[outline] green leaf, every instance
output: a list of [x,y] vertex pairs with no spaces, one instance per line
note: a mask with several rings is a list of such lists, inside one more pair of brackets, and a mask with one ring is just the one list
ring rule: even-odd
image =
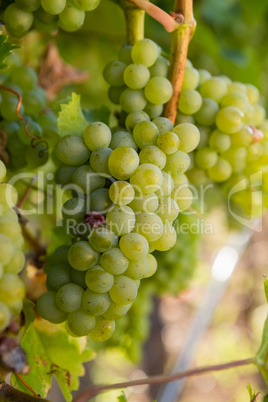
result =
[[63,136],[73,134],[82,136],[85,128],[88,124],[83,114],[80,104],[80,96],[72,92],[72,100],[66,104],[62,104],[57,123],[59,136]]
[[18,46],[16,46],[8,42],[7,41],[7,36],[2,34],[0,34],[0,69],[1,69],[7,66],[6,65],[3,61],[10,53],[11,55],[12,50],[18,48]]
[[[63,326],[51,324],[43,320],[36,320],[34,324],[30,324],[22,339],[21,344],[27,354],[28,360],[31,370],[29,374],[22,377],[42,398],[46,396],[51,386],[51,378],[53,374],[57,380],[66,400],[71,402],[72,398],[71,392],[79,388],[79,376],[84,374],[83,362],[90,360],[94,357],[93,353],[88,347],[86,338],[74,338],[68,335]],[[16,376],[12,375],[11,380],[13,385],[22,391],[29,392],[25,386],[18,380]]]
[[258,367],[267,385],[268,385],[268,316],[264,324],[261,345],[256,355],[256,364]]
[[124,393],[123,391],[121,395],[117,397],[118,402],[127,402],[127,399]]
[[265,275],[264,283],[264,287],[267,303],[268,301],[268,277],[266,276]]

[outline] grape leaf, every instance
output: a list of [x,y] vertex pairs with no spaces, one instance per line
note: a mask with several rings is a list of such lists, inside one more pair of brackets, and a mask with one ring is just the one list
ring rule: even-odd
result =
[[6,67],[6,64],[3,62],[6,57],[11,53],[13,49],[17,48],[19,47],[12,44],[7,41],[7,36],[2,34],[0,34],[0,69]]
[[80,96],[72,92],[72,100],[66,104],[62,104],[57,123],[58,131],[59,135],[62,136],[73,134],[82,136],[85,128],[88,124],[83,114],[80,104]]
[[124,393],[123,391],[121,395],[117,397],[118,402],[127,402],[127,399]]
[[[63,326],[51,324],[43,320],[38,320],[30,324],[21,341],[21,345],[27,353],[28,360],[31,370],[29,374],[22,377],[42,398],[46,396],[51,386],[51,378],[53,374],[58,382],[66,400],[71,402],[72,398],[71,392],[79,387],[79,376],[84,374],[83,362],[92,359],[94,355],[92,351],[88,349],[86,338],[74,338],[68,335]],[[16,376],[12,375],[11,380],[13,386],[22,391],[29,393],[29,390],[18,380]]]

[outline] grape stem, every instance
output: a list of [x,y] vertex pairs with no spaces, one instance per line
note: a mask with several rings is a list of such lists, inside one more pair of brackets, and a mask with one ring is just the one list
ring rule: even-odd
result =
[[[142,8],[138,8],[132,4],[127,0],[125,0],[121,2],[121,6],[123,10],[125,15],[126,27],[126,41],[128,45],[134,45],[134,43],[144,38],[144,25],[145,13]],[[148,1],[142,0],[146,2]]]
[[97,385],[93,386],[84,392],[76,398],[74,402],[85,402],[92,398],[100,393],[115,389],[119,389],[128,387],[144,385],[160,384],[167,383],[179,380],[183,378],[206,374],[213,372],[220,371],[228,369],[247,365],[251,364],[255,364],[255,358],[248,358],[250,359],[239,360],[217,365],[199,367],[182,372],[174,374],[168,375],[160,375],[136,380],[113,384],[105,385]]
[[259,391],[253,398],[250,402],[255,402],[260,399],[261,395],[261,394]]
[[178,28],[171,35],[170,69],[169,78],[172,84],[173,90],[173,95],[165,107],[164,112],[164,116],[168,118],[174,126],[176,117],[179,98],[182,86],[185,66],[188,50],[189,43],[194,33],[196,25],[196,22],[193,16],[193,4],[192,0],[175,0],[174,12],[177,14],[182,14],[184,17],[184,23],[180,24]]
[[46,399],[41,398],[35,394],[37,396],[32,396],[23,392],[19,391],[4,382],[0,384],[0,398],[1,402],[12,402],[16,401],[25,402],[50,402]]
[[182,15],[177,13],[171,13],[171,15],[167,13],[163,10],[155,5],[146,0],[129,0],[130,2],[134,4],[139,8],[143,10],[149,15],[163,25],[167,32],[174,32],[183,21],[184,19]]

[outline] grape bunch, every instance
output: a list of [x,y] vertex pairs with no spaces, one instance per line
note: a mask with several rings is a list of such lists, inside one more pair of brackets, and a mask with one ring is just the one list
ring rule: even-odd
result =
[[25,263],[25,257],[22,248],[24,244],[20,226],[17,215],[13,208],[17,201],[17,192],[13,186],[4,182],[6,174],[6,168],[3,162],[0,160],[0,247],[0,332],[4,331],[8,326],[13,318],[20,313],[22,307],[22,303],[25,293],[25,288],[23,283],[18,274],[22,269]]
[[73,32],[79,30],[83,25],[85,17],[85,12],[94,10],[99,4],[101,0],[20,0],[16,0],[6,5],[1,5],[0,10],[4,16],[2,17],[9,34],[15,37],[23,37],[32,27],[40,31],[50,33],[60,28],[68,32]]
[[[46,102],[46,94],[43,88],[39,87],[37,82],[38,78],[36,72],[30,67],[21,65],[20,60],[16,54],[12,54],[6,58],[7,67],[1,71],[0,104],[0,131],[6,134],[7,140],[7,149],[9,157],[9,162],[8,167],[11,169],[20,169],[26,167],[33,169],[46,163],[48,159],[48,147],[54,145],[58,137],[56,129],[56,117],[52,112],[45,108]],[[22,103],[18,111],[18,95],[22,96]],[[34,141],[32,137],[39,138]]]
[[[63,204],[62,211],[65,228],[73,237],[73,244],[57,250],[48,266],[47,285],[48,292],[41,296],[37,304],[37,309],[40,316],[54,323],[66,322],[67,330],[75,336],[87,335],[94,340],[100,341],[108,339],[112,335],[115,325],[114,321],[124,316],[130,308],[137,295],[141,279],[150,277],[157,271],[157,261],[152,254],[153,250],[164,251],[170,250],[176,244],[177,234],[173,224],[180,211],[188,209],[192,201],[192,196],[185,173],[190,164],[189,153],[199,144],[200,132],[194,125],[187,123],[180,124],[174,127],[167,118],[157,117],[151,121],[149,115],[142,110],[135,110],[127,115],[125,123],[126,128],[112,133],[109,127],[101,122],[90,123],[82,133],[62,136],[56,144],[55,155],[61,163],[56,174],[56,183],[69,192],[70,198]],[[147,46],[138,47],[141,56],[148,53]]]
[[[201,134],[200,142],[194,154],[194,166],[188,173],[189,180],[195,184],[201,184],[209,179],[222,185],[221,187],[225,194],[236,184],[245,180],[249,183],[250,175],[264,168],[267,162],[268,150],[268,138],[266,114],[264,107],[260,103],[260,92],[255,86],[232,81],[227,77],[223,76],[213,77],[206,70],[196,70],[188,60],[178,106],[177,122],[188,122],[197,126]],[[248,190],[241,191],[232,197],[232,201],[242,206],[246,212],[250,212],[251,196],[250,185]],[[255,200],[257,206],[260,200]]]
[[107,64],[104,70],[103,75],[105,80],[110,86],[108,92],[108,96],[112,103],[120,105],[123,111],[127,114],[139,111],[143,111],[147,113],[151,119],[161,116],[163,111],[163,105],[169,100],[172,95],[172,86],[170,82],[167,78],[169,64],[168,60],[161,56],[161,49],[156,43],[149,39],[143,39],[138,41],[132,46],[128,45],[124,45],[119,53],[119,60],[112,61]]

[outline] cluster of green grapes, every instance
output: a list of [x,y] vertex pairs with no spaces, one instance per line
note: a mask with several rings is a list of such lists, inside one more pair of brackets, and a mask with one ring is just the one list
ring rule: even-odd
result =
[[[179,100],[177,122],[190,122],[198,127],[201,134],[201,138],[198,148],[194,154],[194,166],[188,173],[189,180],[196,185],[210,179],[217,183],[225,183],[222,188],[226,194],[236,184],[245,179],[248,184],[250,175],[263,168],[267,164],[268,148],[268,140],[267,123],[265,109],[260,103],[260,96],[259,91],[255,86],[232,81],[226,76],[213,77],[206,70],[196,70],[187,60],[182,90]],[[249,212],[251,208],[251,191],[249,185],[248,190],[244,190],[232,196],[232,201],[243,206],[245,210]],[[255,200],[257,206],[260,200]]]
[[33,27],[40,31],[47,32],[52,32],[60,28],[68,32],[74,32],[81,28],[84,22],[85,16],[85,12],[94,10],[99,4],[101,0],[16,0],[11,3],[1,5],[0,10],[3,16],[2,17],[9,34],[15,37],[22,37]]
[[161,253],[157,251],[154,254],[158,263],[158,269],[151,281],[153,284],[155,293],[158,295],[165,293],[176,295],[187,288],[197,266],[199,259],[201,244],[201,235],[198,224],[198,219],[194,214],[189,215],[181,214],[177,221],[179,236],[178,240],[172,250]]
[[[53,146],[57,140],[58,136],[56,129],[56,117],[50,110],[44,110],[46,102],[46,92],[37,84],[38,78],[35,70],[27,66],[22,66],[19,58],[15,53],[6,58],[7,67],[1,71],[0,102],[0,130],[6,134],[7,138],[7,149],[9,156],[9,162],[8,167],[12,169],[20,169],[25,167],[34,168],[42,165],[46,163],[48,159],[48,145]],[[22,102],[18,111],[18,95],[22,97]],[[36,140],[32,140],[35,136]]]
[[0,332],[4,331],[10,323],[13,317],[20,313],[22,306],[22,302],[25,295],[25,287],[18,274],[22,269],[25,263],[25,257],[22,249],[24,242],[21,232],[21,230],[17,215],[13,208],[17,201],[17,193],[14,187],[7,183],[3,183],[6,175],[6,168],[3,162],[0,160],[0,247]]
[[123,111],[127,114],[138,111],[145,111],[151,119],[161,116],[163,111],[163,105],[169,100],[172,95],[172,87],[170,82],[167,78],[169,63],[165,58],[161,56],[161,49],[156,43],[149,39],[143,39],[135,43],[134,46],[124,45],[119,53],[119,60],[109,62],[105,68],[103,74],[104,78],[109,85],[108,96],[112,103],[118,105],[120,104]]
[[[175,246],[177,234],[173,224],[180,212],[191,206],[192,196],[185,173],[190,164],[189,153],[199,144],[200,132],[194,125],[187,123],[179,124],[174,128],[169,119],[158,117],[151,121],[147,113],[138,108],[127,115],[125,123],[126,129],[117,131],[112,134],[110,128],[102,122],[95,122],[88,125],[80,135],[67,135],[59,139],[55,148],[55,155],[62,164],[55,175],[57,183],[72,190],[71,197],[63,204],[62,213],[66,228],[74,237],[74,242],[68,251],[66,261],[49,269],[47,287],[49,291],[40,297],[37,306],[38,312],[44,318],[53,322],[67,321],[69,332],[77,336],[89,335],[93,340],[106,340],[111,336],[114,329],[114,321],[124,316],[136,298],[140,280],[152,276],[157,268],[157,262],[152,254],[153,250],[166,251]],[[137,42],[138,47],[133,46],[137,60],[145,60],[150,53],[148,49],[148,40]],[[78,271],[79,280],[83,277],[83,286],[72,280],[70,272]],[[154,42],[149,41],[149,47]]]

